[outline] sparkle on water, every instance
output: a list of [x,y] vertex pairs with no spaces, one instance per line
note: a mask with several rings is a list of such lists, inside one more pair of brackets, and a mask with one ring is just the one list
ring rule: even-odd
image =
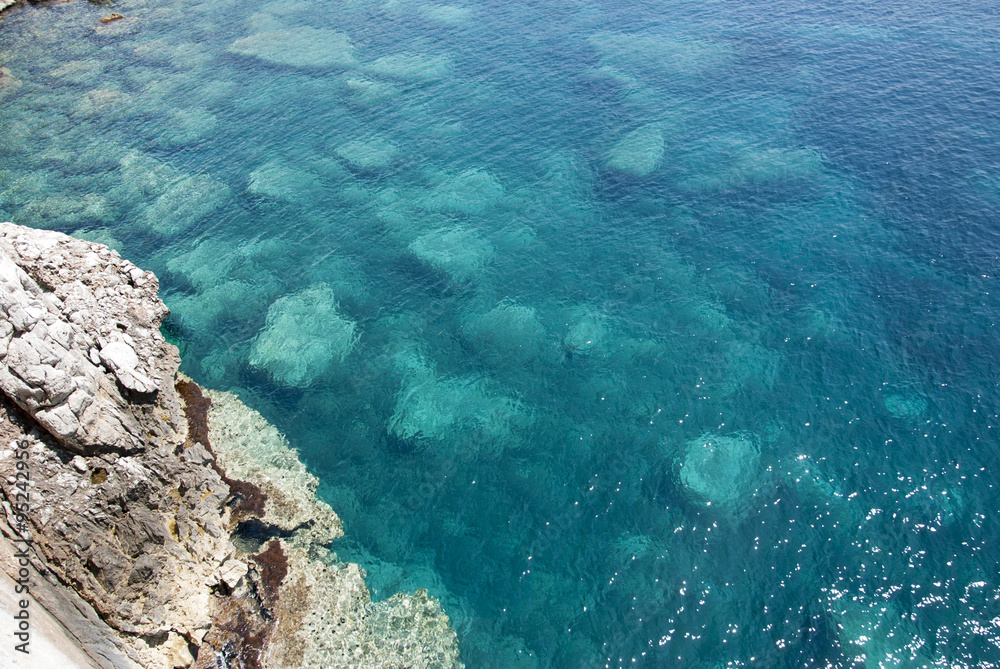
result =
[[106,243],[158,274],[171,315],[163,329],[182,349],[185,371],[210,387],[233,390],[285,432],[322,482],[320,493],[341,513],[347,534],[333,549],[366,568],[375,597],[425,586],[444,603],[470,667],[992,666],[1000,660],[1000,497],[996,492],[1000,292],[995,288],[1000,240],[1000,18],[991,3],[713,0],[511,2],[406,0],[115,0],[122,20],[100,25],[109,8],[85,3],[27,6],[4,15],[0,37],[0,218]]

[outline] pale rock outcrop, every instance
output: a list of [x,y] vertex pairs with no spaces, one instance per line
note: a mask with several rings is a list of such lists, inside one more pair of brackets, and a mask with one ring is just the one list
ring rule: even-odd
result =
[[[157,392],[155,382],[172,379],[171,361],[157,328],[166,311],[155,295],[159,286],[154,276],[139,269],[110,250],[83,242],[87,249],[75,263],[66,262],[66,236],[39,231],[25,236],[16,226],[0,224],[0,361],[0,389],[69,448],[88,455],[108,450],[133,451],[142,446],[135,434],[142,434],[143,412],[130,407],[124,395],[132,391],[145,394]],[[37,265],[37,281],[20,268],[17,261]],[[38,282],[58,288],[54,291],[43,290]],[[171,407],[174,417],[180,415],[177,402]],[[170,429],[170,425],[156,425],[156,430]]]

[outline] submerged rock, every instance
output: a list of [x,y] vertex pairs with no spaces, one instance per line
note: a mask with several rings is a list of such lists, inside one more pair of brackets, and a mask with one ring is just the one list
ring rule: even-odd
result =
[[446,25],[458,25],[467,22],[473,12],[468,8],[455,5],[441,4],[426,4],[420,6],[418,10],[419,14],[429,21]]
[[446,179],[443,183],[434,188],[419,202],[420,206],[428,210],[446,213],[466,215],[481,215],[487,213],[504,198],[504,189],[500,182],[488,171],[481,169],[471,169]]
[[353,103],[363,106],[370,107],[394,98],[402,93],[402,89],[398,86],[390,83],[372,80],[367,78],[356,76],[350,76],[344,80],[344,88]]
[[103,66],[98,62],[87,60],[72,60],[62,64],[58,67],[53,69],[48,72],[49,76],[71,83],[81,85],[92,85],[97,83],[103,74]]
[[228,280],[206,287],[193,294],[167,298],[172,308],[176,310],[175,317],[192,333],[198,333],[212,331],[221,323],[225,321],[247,323],[263,311],[277,286],[265,276],[261,281],[253,284],[244,281]]
[[609,336],[608,319],[595,309],[587,307],[576,308],[568,333],[563,337],[563,345],[569,352],[582,355],[595,355],[606,351]]
[[306,387],[325,374],[332,364],[343,361],[359,340],[356,324],[341,315],[332,289],[327,284],[317,284],[300,292],[277,299],[268,310],[266,326],[254,340],[249,361],[252,366],[266,369],[278,384],[295,387]]
[[687,157],[683,166],[684,176],[679,185],[686,190],[701,191],[735,188],[747,184],[767,184],[792,179],[808,179],[820,177],[823,170],[822,156],[816,151],[808,148],[791,148],[762,146],[738,136],[723,136],[717,138],[714,142]]
[[353,44],[347,34],[338,31],[305,27],[297,27],[293,30],[273,30],[257,33],[237,40],[229,47],[229,51],[241,55],[255,58],[271,64],[302,68],[350,67],[356,64]]
[[104,119],[120,118],[135,111],[134,99],[132,95],[112,86],[93,89],[82,96],[72,110],[74,116],[85,118],[100,117]]
[[265,196],[294,203],[304,204],[316,199],[322,191],[322,185],[318,177],[311,172],[290,166],[278,159],[267,162],[249,174],[248,185],[248,191],[259,196]]
[[395,54],[380,58],[368,65],[367,69],[374,74],[405,81],[416,82],[430,81],[444,77],[450,74],[453,68],[452,59],[448,56],[437,56],[421,54]]
[[900,612],[898,604],[863,594],[859,595],[831,586],[827,600],[827,606],[838,635],[840,644],[848,656],[855,658],[855,665],[868,668],[946,666],[947,662],[931,657],[925,640],[906,614]]
[[409,245],[410,251],[418,258],[434,269],[442,272],[455,282],[476,281],[494,254],[494,247],[483,239],[473,230],[459,226],[451,228],[444,228],[424,234]]
[[454,447],[460,444],[461,451],[453,455],[469,457],[486,452],[498,453],[514,442],[514,429],[526,421],[525,409],[517,401],[504,396],[484,380],[474,377],[457,378],[441,376],[423,357],[409,349],[396,355],[397,368],[404,374],[403,386],[398,394],[394,413],[388,424],[388,431],[400,439],[435,443],[438,450],[450,444]]
[[649,33],[606,33],[593,34],[587,41],[599,53],[604,64],[628,73],[649,76],[692,75],[722,65],[731,58],[731,50],[724,44],[693,38],[676,38],[672,36]]
[[737,518],[745,514],[749,508],[749,504],[764,482],[764,473],[761,463],[760,449],[755,436],[745,433],[734,433],[730,435],[705,434],[689,443],[683,455],[680,473],[681,481],[697,505],[717,509],[725,515]]
[[34,199],[19,210],[19,215],[22,220],[35,222],[39,227],[57,227],[107,223],[114,219],[114,211],[105,198],[92,192],[78,197],[67,195],[53,195]]
[[370,170],[389,166],[399,153],[399,147],[388,140],[380,137],[374,137],[370,139],[360,139],[344,144],[337,148],[337,155],[347,161],[351,166],[361,170]]
[[188,229],[223,205],[230,196],[228,186],[206,175],[189,175],[173,184],[147,208],[137,222],[149,230],[165,236],[173,236]]
[[204,108],[195,107],[175,110],[170,115],[170,122],[165,125],[164,129],[158,136],[159,143],[170,146],[192,143],[209,137],[216,128],[218,121],[215,115],[210,113]]
[[534,308],[521,305],[511,300],[503,300],[488,312],[469,319],[465,324],[463,330],[464,337],[475,346],[479,353],[500,364],[504,364],[513,360],[529,360],[540,355],[543,348],[545,330]]
[[355,168],[363,170],[382,168],[389,166],[400,153],[400,149],[394,144],[380,137],[365,140],[356,140],[340,146],[336,151],[337,155],[346,161]]
[[22,81],[16,77],[10,69],[6,67],[0,67],[0,100],[16,92],[22,85]]
[[641,177],[647,176],[656,170],[660,165],[664,152],[664,137],[662,129],[656,124],[649,124],[632,131],[624,136],[609,152],[607,158],[607,165],[611,168]]
[[883,397],[883,402],[886,409],[890,414],[899,419],[909,421],[915,421],[920,418],[926,413],[928,405],[926,398],[920,394],[889,393]]

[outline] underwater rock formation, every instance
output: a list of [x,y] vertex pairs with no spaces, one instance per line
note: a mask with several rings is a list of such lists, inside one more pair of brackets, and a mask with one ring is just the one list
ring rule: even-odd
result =
[[421,82],[435,80],[449,75],[453,68],[453,62],[449,56],[438,56],[419,54],[395,54],[380,58],[369,65],[368,70],[374,74],[409,82]]
[[587,307],[581,307],[574,310],[572,325],[563,340],[564,347],[571,353],[583,355],[590,355],[599,354],[607,348],[608,329],[607,324],[607,318],[597,310]]
[[8,67],[0,67],[0,99],[16,91],[22,84],[21,80],[14,75]]
[[399,148],[387,140],[378,137],[365,140],[356,140],[340,146],[336,151],[338,155],[356,169],[367,170],[387,167],[399,155]]
[[726,516],[738,519],[747,512],[750,501],[762,486],[765,472],[761,464],[760,448],[755,436],[745,433],[735,433],[730,435],[719,435],[705,434],[689,443],[684,454],[680,474],[681,481],[697,505],[717,509]]
[[184,178],[174,184],[150,205],[140,220],[145,227],[162,235],[171,236],[186,230],[204,217],[218,209],[229,198],[229,188],[222,183],[206,175],[192,175]]
[[926,398],[920,394],[888,393],[883,398],[883,402],[887,411],[896,418],[909,421],[914,422],[926,413],[928,404]]
[[359,76],[347,76],[344,81],[344,90],[354,104],[364,107],[370,107],[397,97],[403,91],[400,87],[384,82],[375,81]]
[[457,175],[451,176],[430,191],[428,195],[420,200],[420,206],[431,211],[467,216],[485,214],[501,201],[504,195],[504,187],[491,173],[482,169],[471,169]]
[[272,160],[251,172],[248,182],[248,191],[259,196],[265,196],[294,203],[299,202],[307,202],[316,197],[323,189],[318,177],[310,172],[292,167],[279,160]]
[[697,191],[722,190],[741,186],[749,183],[760,184],[775,183],[791,179],[812,179],[821,177],[823,165],[821,155],[814,149],[761,146],[740,136],[720,136],[710,145],[701,148],[687,157],[686,174],[679,184],[684,190]]
[[[157,327],[167,311],[157,296],[158,280],[106,247],[56,233],[2,223],[0,227],[0,471],[0,569],[16,575],[5,551],[10,547],[29,552],[33,611],[47,610],[67,631],[85,657],[77,666],[161,669],[181,667],[460,667],[456,636],[438,602],[422,591],[372,604],[360,567],[340,562],[328,545],[343,533],[335,512],[315,497],[316,481],[277,431],[230,393],[203,393],[193,382],[177,378],[178,350],[164,340]],[[30,504],[23,506],[17,484],[26,475],[31,482]]]
[[485,267],[494,255],[494,247],[473,230],[460,226],[444,228],[430,232],[421,236],[409,245],[409,250],[419,259],[431,268],[443,273],[452,281],[458,283],[477,281]]
[[403,376],[403,385],[397,396],[395,411],[388,425],[389,432],[400,440],[412,440],[432,443],[438,448],[446,448],[448,443],[461,443],[464,451],[453,454],[457,457],[466,457],[489,453],[498,454],[508,447],[515,446],[517,430],[526,426],[530,419],[525,409],[517,400],[505,396],[481,378],[473,376],[455,378],[439,375],[433,365],[413,349],[406,349],[396,354],[396,367]]
[[258,59],[270,64],[302,68],[349,67],[355,65],[354,47],[349,37],[344,32],[298,26],[293,30],[274,30],[257,33],[237,40],[228,49],[233,53]]
[[601,57],[603,63],[628,73],[650,77],[658,77],[676,75],[695,75],[726,63],[732,56],[731,49],[722,43],[699,39],[677,39],[667,34],[643,33],[617,33],[606,32],[593,35],[586,40]]
[[664,137],[662,129],[656,124],[648,124],[628,133],[612,148],[607,157],[607,163],[609,167],[641,177],[647,176],[658,168],[664,153]]
[[479,354],[498,364],[508,364],[512,361],[524,362],[539,356],[543,350],[545,330],[534,308],[522,305],[509,299],[503,300],[488,312],[474,316],[464,323],[463,335],[476,349]]
[[459,6],[445,4],[441,5],[433,4],[426,4],[419,7],[418,12],[422,17],[431,22],[449,26],[465,23],[473,13],[471,9]]
[[334,362],[341,362],[353,349],[359,338],[356,324],[340,315],[332,288],[321,283],[275,301],[268,310],[267,324],[254,340],[251,351],[250,364],[268,370],[276,382],[290,387],[306,387],[326,372]]

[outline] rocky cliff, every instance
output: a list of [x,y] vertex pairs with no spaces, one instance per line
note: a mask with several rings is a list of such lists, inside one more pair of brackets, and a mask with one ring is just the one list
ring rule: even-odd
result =
[[315,497],[316,483],[280,433],[231,394],[204,391],[178,374],[179,356],[157,329],[167,310],[157,296],[158,280],[102,245],[5,223],[0,225],[0,386],[0,566],[17,582],[27,561],[33,605],[52,614],[72,647],[97,667],[460,667],[456,636],[438,602],[422,590],[372,604],[360,566],[340,562],[329,546],[343,532],[335,512]]

